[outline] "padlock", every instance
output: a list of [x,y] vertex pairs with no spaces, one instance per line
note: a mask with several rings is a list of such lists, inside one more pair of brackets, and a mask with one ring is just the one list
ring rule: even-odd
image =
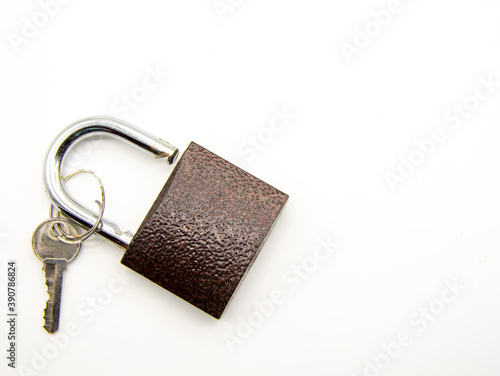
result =
[[[121,263],[216,318],[220,318],[242,280],[255,260],[261,248],[287,201],[287,195],[192,141],[177,163],[167,181],[135,235],[129,232],[122,232],[116,223],[103,218],[95,233],[125,250]],[[46,191],[53,205],[66,217],[87,230],[94,225],[98,215],[80,205],[70,197],[65,190],[60,169],[64,155],[80,140],[86,137],[105,134],[117,137],[150,153],[159,158],[166,158],[169,164],[173,164],[178,155],[178,149],[167,142],[118,119],[107,117],[82,119],[70,125],[57,136],[47,154],[44,167],[44,182]]]

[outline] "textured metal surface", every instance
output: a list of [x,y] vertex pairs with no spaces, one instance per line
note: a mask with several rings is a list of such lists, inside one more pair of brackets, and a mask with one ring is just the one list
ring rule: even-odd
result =
[[262,245],[288,198],[285,194],[198,145],[191,143],[178,163],[126,251],[120,262],[182,298],[216,318],[220,318],[240,282],[255,259]]

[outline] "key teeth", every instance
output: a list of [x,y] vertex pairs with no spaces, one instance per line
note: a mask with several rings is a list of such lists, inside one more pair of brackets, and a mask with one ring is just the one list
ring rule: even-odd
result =
[[49,324],[46,324],[43,326],[49,334],[53,334],[56,330],[53,326]]
[[[47,292],[49,296],[49,297],[46,303],[46,307],[44,310],[44,323],[43,327],[47,330],[47,332],[51,334],[55,332],[58,328],[54,328],[53,313],[53,289],[55,282],[51,280],[47,279],[46,278]],[[51,313],[52,310],[52,315]]]
[[52,303],[48,301],[47,302],[46,307],[44,311],[44,323],[43,327],[50,333],[54,333],[57,329],[53,327],[53,320],[50,318],[52,317],[49,312],[52,308]]
[[60,307],[63,276],[62,274],[66,267],[68,261],[60,259],[53,259],[49,260],[45,260],[45,282],[47,286],[47,292],[49,297],[47,301],[44,313],[44,320],[45,322],[44,327],[49,333],[53,333],[57,331],[59,326],[60,312]]
[[51,334],[55,333],[56,329],[55,330],[52,326],[48,325],[45,325],[43,326],[49,334]]

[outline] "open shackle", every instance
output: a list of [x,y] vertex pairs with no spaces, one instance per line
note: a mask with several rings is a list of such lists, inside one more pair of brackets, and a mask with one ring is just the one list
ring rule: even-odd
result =
[[[46,155],[43,177],[45,189],[52,203],[63,215],[79,224],[85,229],[89,229],[95,224],[98,214],[90,211],[72,199],[67,193],[64,186],[64,179],[61,172],[62,161],[66,153],[77,143],[87,137],[98,135],[109,135],[127,142],[153,155],[157,158],[167,158],[167,163],[172,164],[178,156],[178,149],[167,142],[148,133],[122,120],[110,117],[101,116],[85,118],[73,123],[66,128],[55,138]],[[117,224],[103,218],[95,233],[121,248],[126,248],[134,235],[128,231],[122,232]]]

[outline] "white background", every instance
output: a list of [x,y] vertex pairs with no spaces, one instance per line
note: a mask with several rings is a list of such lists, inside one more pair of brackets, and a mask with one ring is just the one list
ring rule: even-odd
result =
[[[208,375],[498,375],[499,361],[500,174],[499,87],[479,89],[484,99],[473,99],[481,79],[500,80],[499,3],[493,0],[459,1],[402,0],[388,20],[386,1],[220,1],[228,7],[217,12],[211,1],[72,1],[53,9],[45,24],[38,1],[9,2],[4,0],[0,4],[1,46],[0,76],[1,128],[0,311],[6,313],[7,259],[18,261],[18,322],[17,365],[30,375],[147,374]],[[118,116],[180,147],[181,151],[193,140],[289,194],[290,199],[265,247],[220,322],[120,265],[121,250],[97,238],[90,239],[65,274],[59,337],[49,336],[41,326],[47,293],[41,264],[32,252],[30,242],[33,229],[48,216],[48,200],[43,190],[41,169],[45,152],[58,132],[72,122],[90,115]],[[107,196],[106,217],[135,232],[173,168],[116,140],[104,139],[75,149],[65,171],[88,167],[103,179]],[[386,179],[387,171],[397,175],[402,159],[423,157],[416,144],[441,129],[447,141],[429,148],[429,155],[392,190]],[[127,115],[116,110],[116,101],[138,89],[150,68],[170,73]],[[72,195],[91,206],[99,193],[91,177],[77,177],[68,184]],[[296,117],[274,134],[266,131],[276,111],[285,109]],[[318,262],[312,258],[321,238],[339,243],[329,258]],[[268,300],[275,289],[285,297],[263,320],[255,305]],[[0,375],[15,374],[6,367],[7,325],[0,325]],[[253,159],[239,150],[252,135],[267,141]],[[463,101],[475,109],[453,123],[442,117]],[[249,321],[255,326],[236,344],[228,345],[228,335],[236,336]],[[36,35],[24,35],[26,19],[41,24]],[[308,270],[299,281],[289,282],[294,265]],[[455,283],[466,288],[453,295],[446,285]],[[341,46],[360,47],[348,59]],[[126,287],[115,282],[116,273],[127,277]],[[406,332],[408,346],[393,345]],[[96,299],[99,309],[88,314],[90,300]],[[109,282],[122,289],[110,296]],[[359,33],[371,27],[368,43]],[[382,27],[373,14],[386,14]],[[424,319],[420,309],[429,309],[432,316]],[[65,328],[69,323],[74,327],[70,338]]]

